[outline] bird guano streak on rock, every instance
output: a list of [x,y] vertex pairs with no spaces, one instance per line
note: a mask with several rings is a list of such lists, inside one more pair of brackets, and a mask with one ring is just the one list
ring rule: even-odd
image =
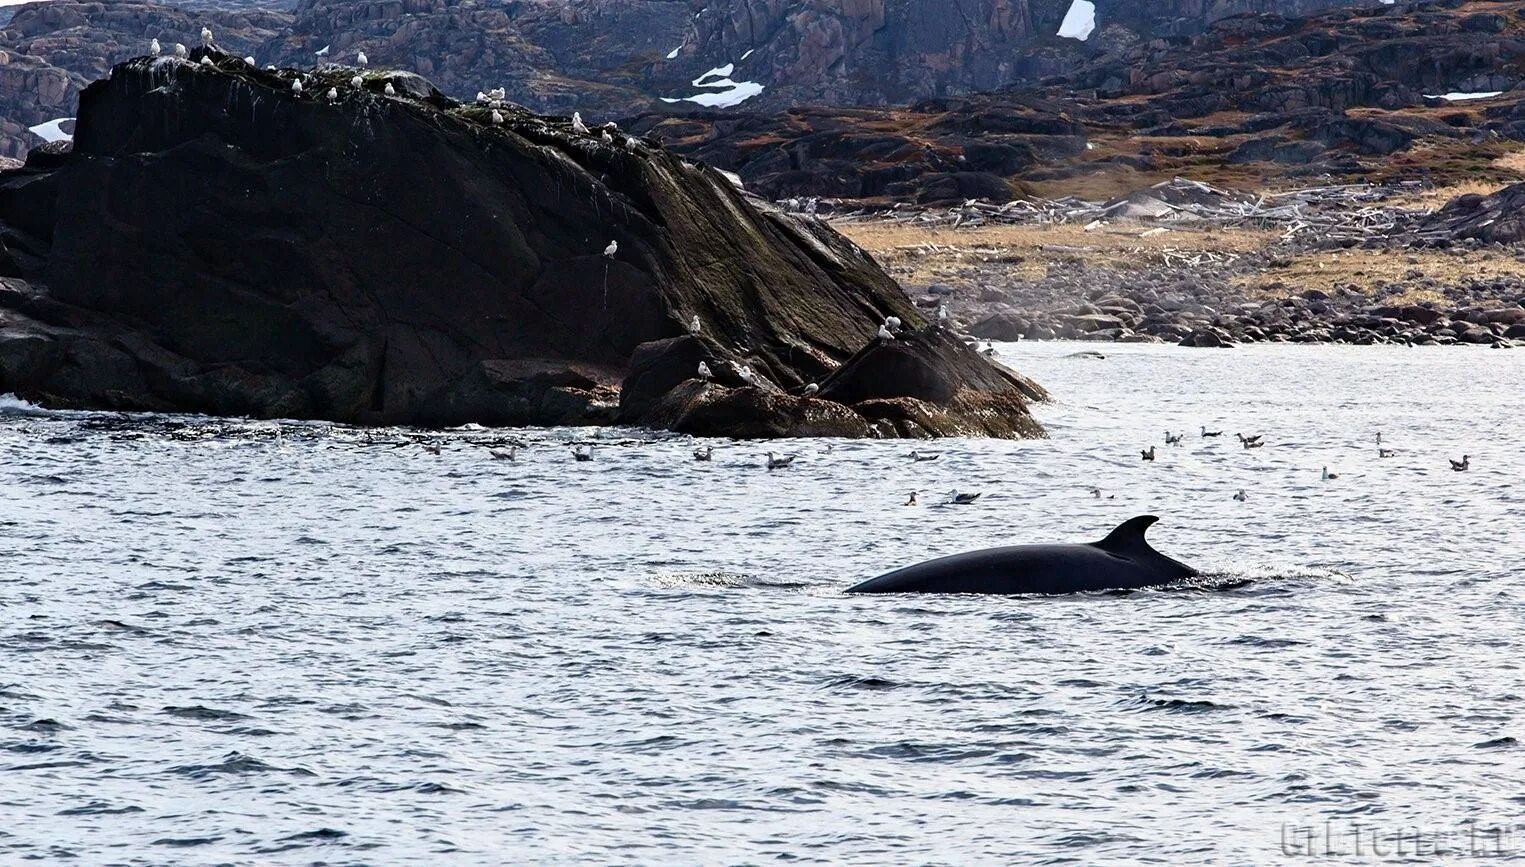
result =
[[[896,340],[898,352],[925,365],[966,403],[933,409],[858,378],[844,393],[867,403],[832,410],[830,392],[886,319],[922,324],[915,309],[873,259],[816,220],[792,217],[744,196],[718,174],[654,147],[608,147],[573,131],[566,118],[541,117],[505,104],[495,125],[488,109],[447,99],[418,75],[374,72],[396,98],[352,86],[353,69],[261,70],[231,61],[214,48],[196,48],[187,62],[144,58],[123,63],[83,93],[74,153],[42,156],[21,171],[0,176],[0,220],[10,225],[8,268],[26,278],[0,299],[11,310],[0,338],[0,387],[51,405],[314,418],[380,424],[575,424],[613,421],[619,390],[639,346],[687,335],[693,316],[703,321],[702,350],[653,382],[657,397],[693,382],[699,361],[757,373],[683,403],[690,410],[729,393],[747,392],[720,424],[770,435],[808,435],[810,425],[751,424],[749,413],[844,413],[854,435],[923,435],[944,430],[1005,435],[1041,433],[1026,411],[1014,373],[997,371],[950,338]],[[807,381],[823,385],[805,411],[780,404]],[[911,423],[935,409],[955,422]],[[311,99],[349,82],[341,100]],[[606,266],[610,302],[600,303]]]

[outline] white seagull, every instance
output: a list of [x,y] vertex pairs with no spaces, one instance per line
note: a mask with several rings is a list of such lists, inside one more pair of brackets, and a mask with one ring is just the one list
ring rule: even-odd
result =
[[363,87],[364,80],[362,76],[357,74],[350,79],[351,86],[358,89]]
[[494,125],[501,125],[504,121],[503,115],[497,110],[495,109],[491,111],[490,118],[490,122]]
[[937,317],[939,325],[946,325],[949,316],[947,306],[945,305],[939,305],[938,310]]
[[707,381],[713,378],[713,374],[707,362],[701,361],[698,365],[697,372],[699,377],[703,380]]
[[154,56],[159,56],[162,52],[162,48],[160,42],[155,38],[151,40],[149,48],[150,54]]
[[256,59],[252,56],[245,56],[243,59],[244,62],[251,67],[256,65]]
[[1322,480],[1326,481],[1339,479],[1338,474],[1332,473],[1329,472],[1327,466],[1322,468]]
[[583,121],[579,112],[574,111],[572,119],[572,128],[575,133],[582,134],[588,134],[589,130]]
[[612,259],[618,253],[618,244],[617,240],[612,240],[606,247],[603,252],[603,257]]
[[803,390],[803,394],[808,397],[816,395],[819,391],[819,384],[811,382],[805,385]]
[[739,365],[737,368],[737,374],[746,384],[754,386],[757,384],[755,374],[749,365]]
[[611,134],[606,130],[601,133],[600,138],[602,144],[609,145],[614,145],[614,140]]
[[396,91],[392,83],[388,80],[383,90],[385,96],[396,96]]
[[689,333],[693,335],[700,335],[702,328],[702,323],[700,318],[696,313],[691,319],[689,325]]
[[291,92],[294,94],[299,95],[303,92],[303,88],[300,78],[292,81]]
[[209,28],[204,26],[201,31],[200,35],[203,46],[210,46],[213,41],[213,33]]
[[627,151],[634,152],[637,150],[637,141],[635,136],[627,136],[625,140],[625,147]]
[[894,336],[886,325],[882,323],[877,332],[877,338],[882,341],[894,341]]
[[885,324],[891,331],[898,330],[901,326],[901,320],[895,316],[890,316],[885,319]]
[[362,67],[368,66],[368,58],[362,50],[357,53],[357,64]]
[[336,101],[339,95],[337,88],[331,87],[326,94],[326,98],[331,102]]
[[492,99],[498,101],[502,101],[506,99],[506,89],[501,87],[488,90],[488,96]]
[[174,54],[176,57],[183,58],[187,57],[188,52],[185,45],[177,42],[174,46]]

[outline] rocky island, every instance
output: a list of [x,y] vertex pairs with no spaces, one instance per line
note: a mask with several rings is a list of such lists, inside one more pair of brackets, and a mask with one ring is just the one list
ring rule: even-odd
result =
[[312,70],[258,68],[213,46],[178,57],[135,57],[83,90],[74,142],[31,150],[24,167],[0,175],[0,390],[51,406],[322,419],[365,424],[553,425],[625,422],[714,436],[1040,436],[1026,403],[1044,397],[1041,387],[993,363],[923,316],[870,256],[823,224],[745,196],[725,175],[616,128],[539,115],[485,94],[473,104],[450,99],[417,74],[325,65]]

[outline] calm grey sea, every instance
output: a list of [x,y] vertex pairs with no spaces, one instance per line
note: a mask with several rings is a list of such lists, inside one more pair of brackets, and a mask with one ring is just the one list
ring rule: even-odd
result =
[[[789,470],[762,470],[765,444],[717,442],[713,464],[691,461],[695,441],[634,431],[357,430],[326,425],[35,411],[11,399],[0,410],[0,540],[0,863],[152,864],[653,863],[1222,863],[1500,860],[1525,853],[1525,720],[1522,489],[1525,353],[1463,348],[1257,346],[1226,350],[1026,343],[1002,346],[1002,358],[1052,389],[1047,441],[939,441],[940,461],[912,464],[908,442],[805,441],[771,445],[801,455]],[[1092,540],[1141,512],[1162,516],[1150,538],[1165,554],[1247,583],[1228,589],[1043,598],[846,597],[849,584],[919,559],[1004,543]],[[516,436],[526,443],[515,462],[491,460],[486,447]],[[604,444],[590,463],[572,462],[568,443],[594,437]],[[953,487],[985,494],[972,508],[935,505]],[[1262,432],[1268,447],[1245,452],[1232,436]],[[1165,430],[1188,432],[1183,447],[1161,445]],[[1158,462],[1140,462],[1139,448],[1160,443]],[[1065,356],[1099,347],[1105,360]],[[1398,455],[1378,458],[1376,434]]]

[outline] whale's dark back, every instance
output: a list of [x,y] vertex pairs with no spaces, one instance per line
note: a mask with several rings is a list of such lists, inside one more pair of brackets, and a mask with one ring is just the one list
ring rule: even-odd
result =
[[1199,574],[1195,570],[1152,549],[1144,538],[1144,530],[1158,519],[1152,516],[1140,516],[1122,524],[1103,541],[1091,544],[1050,544],[1001,547],[948,556],[897,570],[851,587],[849,593],[1061,594],[1108,589],[1130,589],[1163,585]]

